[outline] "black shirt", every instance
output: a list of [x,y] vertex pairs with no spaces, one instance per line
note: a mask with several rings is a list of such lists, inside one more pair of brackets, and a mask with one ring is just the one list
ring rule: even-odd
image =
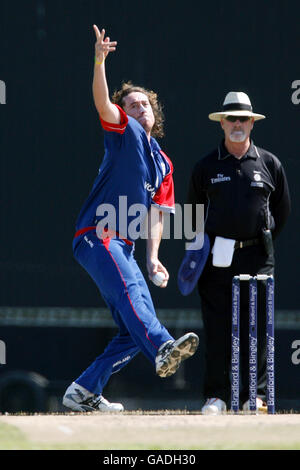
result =
[[[245,240],[259,237],[263,228],[271,228],[274,239],[285,223],[290,211],[290,199],[287,181],[284,170],[278,158],[266,150],[256,147],[252,141],[246,154],[239,159],[228,153],[223,140],[219,147],[203,158],[195,165],[190,181],[188,197],[188,204],[204,204],[205,210],[205,232],[212,236],[221,236],[237,240]],[[195,219],[192,224],[195,228]]]

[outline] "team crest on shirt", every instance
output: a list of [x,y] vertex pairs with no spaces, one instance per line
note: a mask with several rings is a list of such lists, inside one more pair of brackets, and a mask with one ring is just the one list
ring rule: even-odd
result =
[[261,172],[259,171],[255,171],[254,169],[253,173],[254,171],[254,180],[258,182],[259,181],[261,181]]
[[217,177],[215,178],[211,178],[211,183],[213,184],[222,182],[231,181],[231,178],[228,176],[224,176],[224,174],[217,174]]
[[253,173],[255,174],[253,175],[254,181],[251,182],[251,186],[256,187],[263,187],[263,182],[261,180],[261,172],[259,171],[254,170]]

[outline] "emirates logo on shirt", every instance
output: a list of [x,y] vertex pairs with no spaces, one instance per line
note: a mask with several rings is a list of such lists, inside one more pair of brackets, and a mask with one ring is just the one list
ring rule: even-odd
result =
[[231,178],[229,176],[225,176],[222,174],[217,174],[217,177],[215,178],[211,178],[211,183],[213,184],[222,182],[231,181]]

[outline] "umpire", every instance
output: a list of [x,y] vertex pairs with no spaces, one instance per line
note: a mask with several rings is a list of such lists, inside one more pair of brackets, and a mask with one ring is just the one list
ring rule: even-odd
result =
[[[198,288],[201,300],[205,339],[205,366],[204,393],[206,401],[202,409],[203,414],[218,414],[226,410],[230,397],[231,313],[231,284],[233,276],[243,273],[254,275],[259,273],[274,274],[274,262],[273,241],[284,226],[290,211],[290,199],[288,186],[284,170],[278,158],[269,152],[256,146],[250,138],[255,121],[266,118],[253,112],[249,97],[244,92],[229,92],[225,98],[222,111],[210,114],[209,119],[220,122],[225,137],[218,147],[198,162],[193,169],[189,187],[188,204],[205,204],[205,231],[209,237],[212,250],[198,283]],[[248,288],[245,282],[241,284],[241,376],[242,386],[240,396],[241,407],[245,410],[249,409],[248,350]],[[258,303],[258,390],[257,409],[265,411],[266,365],[265,314],[264,284],[259,288]]]

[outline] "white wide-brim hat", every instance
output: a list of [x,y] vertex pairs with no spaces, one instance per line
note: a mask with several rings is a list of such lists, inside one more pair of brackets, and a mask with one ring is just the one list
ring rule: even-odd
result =
[[235,116],[248,116],[253,117],[255,121],[258,120],[264,119],[266,116],[259,114],[253,112],[251,103],[248,95],[243,92],[229,92],[226,96],[223,105],[223,110],[219,112],[215,112],[208,115],[209,119],[215,121],[220,121],[222,117],[230,115]]

